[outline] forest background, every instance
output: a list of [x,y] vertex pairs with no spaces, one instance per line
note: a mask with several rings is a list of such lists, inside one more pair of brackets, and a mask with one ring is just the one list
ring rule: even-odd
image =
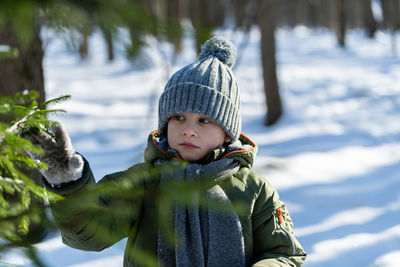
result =
[[[38,102],[42,103],[46,99],[45,76],[43,69],[43,60],[46,50],[42,40],[43,29],[51,29],[68,44],[69,48],[77,53],[84,62],[90,53],[90,36],[100,31],[106,46],[107,58],[111,63],[115,58],[115,51],[121,40],[121,29],[128,33],[129,42],[125,42],[126,57],[137,63],[143,52],[145,47],[149,45],[149,35],[160,43],[170,43],[173,47],[164,58],[167,62],[162,75],[167,78],[183,50],[185,27],[188,23],[193,27],[194,46],[198,52],[200,45],[216,31],[229,27],[244,34],[240,40],[232,40],[237,43],[239,50],[248,46],[252,29],[256,28],[260,31],[259,52],[261,64],[262,86],[265,95],[264,118],[259,125],[275,125],[285,111],[279,87],[276,58],[276,31],[282,28],[295,28],[300,25],[316,29],[326,29],[335,34],[337,45],[345,50],[347,44],[346,33],[354,29],[362,29],[369,38],[375,38],[377,32],[384,31],[391,36],[390,54],[396,57],[396,32],[399,27],[399,1],[336,1],[330,0],[308,1],[145,1],[24,1],[3,1],[0,8],[1,20],[0,43],[6,54],[15,56],[0,59],[0,95],[6,96],[29,89],[33,89],[39,92]],[[6,117],[2,120],[12,123],[12,118]],[[238,62],[245,61],[239,53]],[[29,174],[34,179],[41,176]],[[39,184],[41,179],[35,179]]]

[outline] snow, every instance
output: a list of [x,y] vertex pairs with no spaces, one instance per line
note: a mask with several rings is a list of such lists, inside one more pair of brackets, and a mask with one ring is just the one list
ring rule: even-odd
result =
[[381,266],[392,267],[396,267],[400,261],[400,251],[398,250],[384,255],[378,258],[374,263],[369,266],[372,267],[377,267]]
[[[369,39],[359,30],[349,31],[346,49],[338,47],[333,33],[322,29],[310,29],[300,26],[293,29],[280,29],[276,32],[278,73],[284,110],[283,118],[273,127],[264,127],[265,107],[259,46],[260,34],[256,28],[247,33],[225,29],[216,32],[232,39],[239,49],[239,56],[234,71],[241,89],[243,132],[258,144],[259,150],[254,168],[270,181],[278,190],[281,198],[287,205],[295,226],[295,234],[309,255],[304,266],[352,266],[385,267],[400,266],[400,58],[392,55],[391,33],[378,31],[374,39]],[[107,61],[101,35],[96,33],[90,40],[90,57],[81,62],[77,55],[68,50],[62,40],[50,32],[45,32],[46,52],[44,63],[48,98],[71,93],[72,100],[62,105],[69,113],[56,118],[66,124],[75,148],[89,160],[97,179],[108,173],[128,168],[131,164],[141,161],[149,132],[157,127],[157,100],[170,73],[193,61],[195,56],[192,34],[189,30],[183,44],[184,52],[173,59],[171,46],[150,38],[141,58],[134,61],[125,60],[121,46],[117,46],[116,59],[112,62]],[[56,232],[37,246],[41,258],[50,266],[122,266],[125,240],[102,252],[87,252],[75,250],[62,244],[60,236]],[[14,249],[0,263],[26,267],[30,262]]]

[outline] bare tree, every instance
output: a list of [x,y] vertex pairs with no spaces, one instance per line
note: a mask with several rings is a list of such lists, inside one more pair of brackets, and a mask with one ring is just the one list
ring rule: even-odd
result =
[[259,7],[258,19],[258,23],[261,33],[261,51],[263,72],[264,88],[267,106],[267,114],[265,124],[270,125],[274,124],[282,115],[282,104],[280,96],[277,75],[276,71],[275,44],[275,34],[276,16],[278,12],[278,5],[276,1],[272,0],[261,0]]
[[113,33],[114,31],[108,27],[107,27],[104,25],[100,24],[100,28],[104,38],[106,44],[108,60],[111,61],[114,59],[114,52],[113,37]]
[[10,27],[4,27],[0,29],[0,43],[18,49],[18,57],[14,58],[6,58],[0,59],[0,96],[8,96],[26,90],[35,90],[39,92],[39,101],[41,102],[45,101],[44,80],[42,64],[43,56],[42,43],[39,34],[39,28],[37,25],[33,30],[34,33],[32,42],[26,43],[21,42],[17,37],[10,29]]
[[345,4],[345,0],[332,0],[336,2],[334,12],[335,16],[335,31],[339,45],[343,47],[345,46],[346,30],[346,24],[347,20],[346,13]]
[[185,5],[185,1],[181,0],[171,0],[167,2],[167,15],[168,25],[170,25],[167,30],[169,31],[167,35],[168,35],[168,41],[174,45],[175,53],[179,53],[183,50],[182,43],[183,31],[180,23],[181,21],[187,13],[187,6]]
[[367,35],[371,38],[373,37],[377,29],[377,23],[373,15],[371,4],[371,0],[360,0],[361,7],[362,11],[362,16],[363,26],[365,27]]
[[207,9],[208,1],[198,0],[192,0],[194,1],[190,1],[190,11],[189,15],[194,28],[195,28],[195,33],[196,49],[198,54],[200,51],[201,44],[206,40],[210,38],[211,36],[212,30],[211,26],[207,21]]
[[400,29],[400,19],[398,13],[399,15],[400,9],[400,2],[397,0],[381,0],[382,11],[383,15],[383,24],[384,28],[388,29],[391,31],[392,35],[392,54],[393,56],[397,56],[396,42],[396,37],[395,32]]

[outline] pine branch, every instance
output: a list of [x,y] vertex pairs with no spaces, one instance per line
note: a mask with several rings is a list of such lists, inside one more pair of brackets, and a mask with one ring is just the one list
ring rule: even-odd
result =
[[41,110],[47,109],[48,106],[52,104],[59,104],[63,102],[67,101],[72,97],[69,95],[65,95],[47,101],[40,105],[39,108]]
[[[10,127],[7,129],[6,130],[7,133],[17,134],[19,128],[21,128],[26,121],[36,112],[38,108],[33,108],[28,114],[21,119],[16,122]],[[1,144],[3,140],[1,138],[0,140],[0,144]]]
[[[58,113],[65,112],[65,110],[61,109],[44,110],[41,108],[43,108],[49,104],[55,103],[59,103],[65,101],[70,98],[68,97],[70,96],[66,96],[45,102],[46,105],[38,107],[37,106],[32,108],[27,115],[26,115],[19,120],[13,123],[9,128],[4,131],[15,135],[19,135],[18,134],[21,128],[23,128],[28,121],[30,119],[36,115],[44,116],[45,115],[52,113]],[[0,132],[0,145],[4,142],[5,136],[5,135]],[[42,118],[45,119],[45,117]]]
[[8,183],[21,185],[25,184],[22,180],[10,178],[8,177],[4,177],[0,176],[0,182],[3,182]]
[[[0,232],[0,239],[10,243],[11,247],[26,247],[30,245],[28,240],[25,240],[25,236],[30,230],[30,224],[35,223],[44,225],[44,221],[38,214],[44,211],[44,206],[31,205],[34,199],[41,200],[57,201],[64,198],[54,193],[50,192],[35,184],[36,183],[21,170],[26,169],[46,169],[46,164],[31,159],[25,151],[36,154],[40,154],[44,151],[24,138],[24,133],[28,134],[34,131],[46,131],[47,127],[54,123],[46,118],[47,115],[53,113],[66,112],[59,109],[45,109],[48,105],[61,102],[69,99],[69,96],[60,97],[46,102],[40,106],[35,100],[38,95],[36,91],[27,91],[18,93],[13,96],[0,98],[0,114],[13,115],[16,121],[7,123],[0,121]],[[35,250],[27,250],[27,255],[37,266],[41,266]]]
[[[25,116],[21,119],[14,123],[8,128],[4,131],[7,133],[14,134],[15,136],[18,132],[18,131],[29,118],[36,112],[37,108],[34,108]],[[5,139],[5,137],[4,133],[0,132],[0,146],[4,143]]]

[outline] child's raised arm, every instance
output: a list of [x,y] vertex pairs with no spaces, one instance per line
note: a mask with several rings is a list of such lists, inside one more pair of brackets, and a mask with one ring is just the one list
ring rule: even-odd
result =
[[31,157],[47,164],[47,170],[42,172],[43,175],[49,184],[54,186],[58,186],[64,183],[75,181],[81,178],[84,164],[82,157],[76,153],[73,147],[69,136],[65,128],[60,122],[51,126],[50,133],[42,131],[33,132],[26,136],[32,143],[41,146],[45,154],[37,155],[30,154]]
[[[39,155],[30,156],[47,164],[48,169],[42,172],[44,179],[44,183],[48,190],[63,196],[64,200],[50,204],[54,219],[62,235],[63,242],[68,246],[82,250],[99,251],[112,245],[128,235],[139,220],[142,206],[142,194],[134,194],[135,190],[142,193],[143,182],[135,180],[132,173],[140,173],[139,168],[107,175],[97,185],[88,162],[81,155],[76,153],[66,130],[61,124],[56,124],[50,128],[49,133],[43,132],[34,132],[25,137],[33,143],[42,147],[45,153]],[[129,197],[123,194],[125,185],[125,191],[129,191]]]

